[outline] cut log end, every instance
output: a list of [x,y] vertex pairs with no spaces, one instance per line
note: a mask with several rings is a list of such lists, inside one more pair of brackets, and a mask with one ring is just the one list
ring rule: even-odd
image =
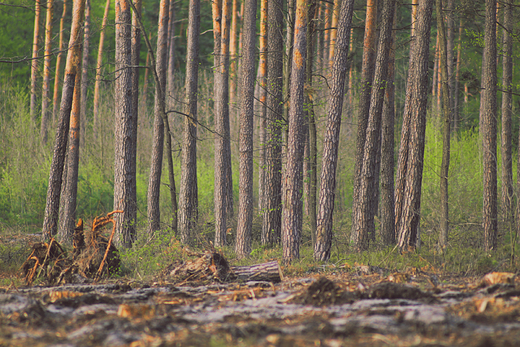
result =
[[246,282],[251,281],[266,281],[276,283],[283,281],[283,273],[279,264],[278,261],[272,261],[267,263],[259,264],[248,266],[232,266],[231,269],[236,276],[237,280]]

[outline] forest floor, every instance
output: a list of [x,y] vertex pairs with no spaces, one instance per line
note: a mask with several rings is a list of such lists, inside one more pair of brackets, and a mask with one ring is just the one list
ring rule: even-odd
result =
[[259,282],[233,283],[168,283],[162,279],[146,282],[125,279],[107,280],[97,283],[69,284],[58,286],[0,286],[0,346],[319,346],[516,346],[520,340],[520,280],[512,274],[498,275],[490,278],[472,277],[413,269],[405,273],[390,273],[380,268],[365,266],[354,268],[339,268],[332,272],[284,279],[281,283]]

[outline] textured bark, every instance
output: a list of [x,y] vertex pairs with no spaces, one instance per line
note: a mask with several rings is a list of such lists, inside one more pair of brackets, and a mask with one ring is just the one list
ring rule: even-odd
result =
[[484,250],[496,250],[497,244],[497,174],[497,107],[496,94],[497,90],[496,41],[496,1],[492,0],[486,0],[485,5],[486,11],[485,22],[484,49],[482,63],[481,96],[480,113],[480,117],[482,125],[481,130],[483,142],[483,215],[484,237]]
[[253,129],[254,107],[254,79],[255,57],[256,25],[256,16],[257,0],[246,0],[245,4],[243,32],[242,72],[243,76],[240,88],[241,94],[240,116],[239,163],[239,210],[235,251],[238,257],[247,257],[251,252],[251,241],[253,214]]
[[187,114],[184,121],[184,129],[182,153],[182,164],[179,203],[179,231],[182,243],[187,244],[192,241],[191,231],[196,223],[198,211],[196,154],[197,123],[197,95],[199,48],[200,20],[200,0],[190,0],[189,5],[188,35],[187,52],[186,81],[185,85],[186,91],[184,113]]
[[268,66],[267,89],[267,100],[266,157],[265,198],[265,208],[263,212],[263,217],[262,234],[261,238],[262,244],[274,244],[280,242],[281,232],[281,180],[282,160],[281,155],[282,135],[281,131],[282,111],[283,47],[282,27],[283,19],[282,8],[282,4],[280,0],[269,0],[268,7],[268,38],[267,56]]
[[237,82],[238,54],[237,56],[238,32],[238,0],[232,0],[231,20],[230,37],[230,66],[229,71],[230,77],[230,104],[236,104]]
[[90,0],[85,0],[85,8],[84,31],[82,62],[81,86],[80,109],[80,114],[79,118],[83,120],[80,123],[80,134],[79,138],[80,142],[80,147],[84,148],[85,135],[86,131],[87,119],[86,112],[87,100],[87,96],[89,61],[90,35],[91,37],[90,28],[90,10],[91,6],[90,4]]
[[375,198],[374,191],[378,185],[378,169],[377,160],[380,155],[381,123],[381,118],[387,84],[388,58],[391,47],[391,43],[393,20],[395,5],[395,0],[383,0],[383,4],[379,38],[379,47],[377,53],[371,97],[364,152],[360,181],[358,200],[354,200],[354,203],[358,208],[359,213],[355,216],[353,229],[355,242],[354,247],[359,251],[364,251],[368,249],[369,245],[369,232],[375,230],[374,221],[374,207],[378,202]]
[[462,22],[461,18],[459,26],[458,39],[457,54],[455,71],[454,84],[454,88],[452,93],[453,105],[453,133],[457,134],[457,130],[459,125],[459,108],[460,100],[459,96],[460,74],[461,49],[462,27],[463,29]]
[[416,29],[417,23],[417,12],[418,8],[419,0],[412,0],[411,17],[411,37],[413,38],[416,34],[415,27]]
[[215,76],[215,133],[215,182],[214,195],[215,217],[215,246],[220,247],[226,245],[226,226],[228,209],[229,189],[228,173],[230,172],[230,157],[229,133],[229,37],[231,14],[231,0],[222,0],[221,16],[220,57]]
[[62,15],[60,20],[59,35],[59,51],[57,56],[55,74],[54,84],[53,101],[53,105],[52,118],[55,122],[58,109],[58,100],[59,88],[60,72],[62,63],[61,63],[63,55],[64,43],[63,37],[64,27],[64,22],[66,14],[67,8],[66,1],[68,0],[63,0],[63,8]]
[[260,25],[259,48],[259,58],[257,78],[257,88],[258,92],[255,101],[255,109],[259,118],[258,134],[259,150],[259,178],[258,201],[258,208],[261,214],[265,207],[265,201],[266,151],[266,137],[267,119],[266,114],[267,110],[266,106],[267,96],[267,86],[266,82],[267,72],[267,56],[266,52],[267,48],[267,18],[268,0],[260,0]]
[[53,0],[47,0],[46,26],[45,27],[45,50],[44,69],[43,76],[42,99],[42,108],[40,130],[40,137],[43,145],[47,144],[48,123],[50,114],[49,105],[50,100],[49,96],[50,84],[51,55],[52,33],[52,28],[53,8],[54,4]]
[[115,149],[114,174],[114,210],[121,210],[125,212],[115,215],[116,227],[115,241],[118,247],[129,248],[136,239],[136,225],[137,209],[135,197],[136,193],[136,180],[134,148],[135,144],[131,140],[135,138],[134,117],[137,117],[137,110],[133,109],[132,89],[131,49],[131,11],[129,3],[125,0],[116,0],[115,6],[116,12],[115,20],[116,26],[116,44],[115,61],[116,65],[115,92],[115,120],[114,145]]
[[[143,110],[147,110],[147,102],[148,92],[149,78],[150,66],[151,56],[153,52],[153,50],[148,50],[147,52],[145,64],[148,67],[145,71],[143,84],[142,93],[142,99],[140,104]],[[151,41],[152,37],[152,33],[150,32],[148,37],[148,41]]]
[[411,42],[411,47],[406,96],[401,135],[401,146],[399,150],[395,197],[396,210],[395,214],[396,222],[396,233],[398,237],[398,246],[402,251],[406,251],[410,248],[414,249],[416,245],[419,224],[421,189],[425,140],[426,117],[428,93],[428,65],[431,22],[433,5],[433,0],[426,0],[419,3],[416,33]]
[[448,193],[449,175],[450,149],[451,127],[451,115],[450,86],[450,82],[448,62],[448,46],[444,20],[442,13],[443,5],[441,0],[436,0],[436,5],[437,27],[439,38],[439,62],[441,75],[442,95],[442,128],[443,148],[440,175],[440,199],[441,207],[439,244],[441,249],[445,249],[448,243],[449,225],[449,197]]
[[248,266],[232,266],[231,269],[236,276],[237,280],[245,282],[252,281],[264,281],[276,283],[283,281],[284,277],[282,271],[278,261],[272,261],[267,263],[259,264]]
[[147,202],[148,232],[153,233],[160,229],[160,207],[159,202],[163,160],[163,155],[165,132],[165,127],[163,119],[164,107],[164,94],[161,92],[166,90],[167,64],[168,60],[167,53],[168,24],[169,16],[169,0],[161,0],[160,5],[157,41],[156,64],[155,68],[159,79],[159,84],[156,84],[155,89],[154,118],[154,133],[152,147],[152,156],[148,187]]
[[167,81],[167,87],[165,95],[166,101],[166,105],[170,108],[174,106],[174,87],[175,53],[175,12],[176,14],[175,5],[175,1],[170,0],[169,5],[169,13],[168,36],[168,50]]
[[339,139],[342,109],[344,97],[344,90],[347,67],[347,61],[349,45],[349,39],[353,10],[353,0],[343,1],[340,11],[338,23],[338,36],[337,34],[335,61],[332,68],[331,75],[331,89],[327,109],[327,126],[325,134],[324,142],[318,211],[316,244],[314,250],[314,258],[320,260],[326,260],[330,259],[332,240],[332,228],[338,154]]
[[305,93],[305,102],[304,111],[305,117],[308,123],[306,141],[306,146],[304,154],[304,188],[307,200],[307,208],[306,212],[309,216],[310,222],[312,246],[314,247],[316,236],[316,232],[317,214],[316,210],[317,184],[317,144],[316,123],[313,102],[314,98],[313,91],[313,73],[314,51],[314,38],[316,31],[316,17],[317,11],[316,9],[318,5],[316,1],[312,1],[309,5],[307,39],[306,70],[305,75],[307,89]]
[[[396,45],[395,30],[393,30],[391,37],[391,48],[388,59],[387,84],[385,94],[385,99],[382,112],[381,160],[380,185],[381,192],[380,213],[381,224],[380,229],[381,240],[384,245],[391,245],[395,244],[395,214],[394,191],[394,147],[395,115],[395,87],[394,83],[395,75],[395,55]],[[394,12],[394,28],[396,25],[397,16]]]
[[454,32],[455,28],[454,15],[455,0],[447,0],[446,5],[446,9],[443,13],[446,19],[446,28],[445,32],[446,38],[447,72],[448,76],[448,87],[450,93],[449,97],[450,103],[450,110],[452,121],[453,123],[453,118],[454,98],[453,94],[454,92],[455,76],[454,72],[455,68],[455,63],[454,56],[455,52],[454,47]]
[[104,13],[100,35],[98,51],[96,69],[96,78],[94,92],[93,113],[94,133],[95,135],[99,126],[99,107],[100,99],[99,101],[100,93],[100,88],[102,72],[102,68],[103,64],[102,61],[104,44],[105,34],[105,30],[107,23],[108,19],[108,15],[110,7],[110,0],[107,0]]
[[[354,175],[353,202],[359,201],[359,195],[361,183],[361,178],[366,135],[370,106],[372,86],[372,81],[374,72],[375,56],[376,49],[375,45],[376,41],[377,0],[367,0],[364,41],[363,46],[363,51],[361,79],[361,88],[359,100],[356,149]],[[355,230],[355,221],[359,212],[358,206],[354,202],[353,211],[353,224],[351,236],[351,241],[357,244],[356,238],[358,234]],[[369,229],[368,234],[374,231]]]
[[338,0],[336,0],[333,6],[330,35],[329,56],[329,65],[331,69],[334,61],[334,53],[335,45],[337,37],[337,31],[339,12],[339,7],[341,6],[341,2]]
[[325,9],[324,12],[324,16],[323,23],[324,21],[323,36],[322,59],[322,65],[320,66],[322,70],[327,70],[329,62],[329,58],[328,53],[329,55],[330,38],[331,20],[330,16],[331,12],[330,8],[334,5],[326,1],[324,4]]
[[307,0],[296,0],[296,14],[294,30],[294,46],[291,77],[290,98],[288,146],[284,190],[285,190],[283,216],[282,235],[283,259],[286,264],[299,258],[299,250],[302,231],[303,209],[302,199],[303,181],[303,154],[305,134],[304,119],[304,98],[305,68],[307,49],[307,14],[309,7]]
[[33,45],[32,50],[31,73],[31,83],[30,106],[30,114],[33,121],[36,125],[36,107],[37,99],[36,95],[37,91],[38,64],[39,38],[40,26],[41,4],[42,0],[35,0],[35,15],[34,26]]
[[504,214],[504,219],[508,224],[508,226],[512,226],[514,222],[513,214],[514,206],[514,198],[512,156],[512,74],[513,70],[512,51],[512,38],[511,33],[513,28],[512,21],[512,3],[504,3],[503,6],[504,15],[502,43],[503,49],[502,72],[502,84],[505,91],[502,95],[502,135],[501,139],[502,163],[502,210]]
[[73,7],[73,17],[71,29],[71,34],[68,49],[63,88],[58,125],[56,132],[53,156],[50,171],[49,180],[42,232],[42,239],[47,240],[57,233],[60,201],[60,195],[62,184],[62,177],[67,146],[71,110],[73,101],[74,87],[76,77],[79,72],[79,66],[81,47],[81,21],[83,17],[84,7],[84,0],[75,0]]
[[77,184],[78,182],[79,158],[81,111],[81,74],[77,73],[75,81],[72,107],[70,117],[70,125],[68,137],[68,148],[66,168],[67,172],[63,184],[65,188],[62,193],[63,204],[59,223],[58,234],[60,242],[71,245],[76,221]]

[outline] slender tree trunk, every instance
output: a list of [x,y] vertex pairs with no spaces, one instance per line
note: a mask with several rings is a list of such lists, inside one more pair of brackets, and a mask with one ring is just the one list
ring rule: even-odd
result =
[[184,113],[187,115],[184,121],[184,131],[182,153],[182,163],[179,204],[179,230],[182,243],[187,244],[192,242],[192,237],[191,232],[196,222],[198,215],[197,181],[196,154],[197,124],[197,93],[199,50],[200,18],[200,0],[189,0],[189,7],[188,34],[187,52],[186,81],[185,86],[186,92]]
[[484,51],[482,61],[482,72],[481,93],[480,116],[482,124],[481,130],[483,141],[483,200],[484,249],[488,251],[491,250],[496,250],[497,244],[497,157],[497,112],[496,95],[497,89],[496,42],[496,0],[486,0],[486,17],[485,22]]
[[330,9],[333,5],[328,2],[324,3],[325,8],[324,13],[324,31],[323,38],[322,57],[322,61],[321,70],[324,71],[328,67],[327,64],[329,64],[329,58],[328,53],[329,55],[330,40],[331,22]]
[[79,165],[80,132],[81,122],[81,75],[78,68],[78,73],[76,77],[73,96],[73,102],[70,117],[70,125],[68,137],[68,150],[66,168],[66,179],[63,183],[65,188],[62,195],[63,202],[62,206],[63,210],[59,224],[58,234],[60,241],[71,246],[74,231],[76,216],[77,189]]
[[238,0],[232,0],[231,22],[230,37],[230,76],[230,96],[229,98],[232,105],[236,104],[237,82],[237,77],[238,57],[237,53],[238,35]]
[[446,9],[443,13],[446,19],[446,31],[445,29],[446,37],[447,63],[448,84],[450,93],[449,97],[450,103],[450,107],[449,107],[452,120],[453,121],[454,95],[453,97],[454,90],[455,76],[454,71],[455,65],[454,56],[455,52],[454,45],[454,32],[455,28],[454,15],[455,0],[447,0],[446,5]]
[[108,15],[110,7],[110,0],[107,0],[104,13],[100,35],[98,51],[96,69],[96,78],[94,92],[93,118],[94,130],[94,134],[96,134],[99,127],[99,118],[100,88],[102,72],[103,63],[102,62],[104,43],[105,34],[105,30],[107,23],[108,19]]
[[267,56],[268,66],[267,89],[267,106],[266,149],[266,166],[265,189],[265,207],[263,215],[262,235],[261,239],[263,244],[275,244],[280,242],[281,234],[281,180],[282,160],[281,156],[282,136],[281,126],[282,118],[282,89],[283,67],[283,48],[282,25],[283,21],[282,8],[282,2],[279,0],[268,0],[268,35]]
[[222,31],[220,47],[220,60],[216,74],[215,106],[216,110],[215,117],[215,183],[214,194],[215,216],[215,246],[220,247],[226,245],[226,227],[228,207],[227,204],[230,192],[229,187],[228,174],[230,171],[230,156],[228,161],[227,155],[230,152],[229,137],[229,36],[231,8],[231,0],[223,0],[221,12],[221,29]]
[[68,0],[63,0],[63,10],[62,15],[60,20],[59,45],[59,51],[57,56],[56,65],[55,77],[54,81],[53,104],[52,118],[55,122],[58,109],[58,101],[59,83],[60,77],[61,63],[63,55],[64,43],[63,37],[64,27],[64,21],[66,14],[67,7],[66,2]]
[[[306,158],[304,162],[304,174],[306,178],[304,182],[307,198],[307,213],[310,219],[311,234],[312,246],[314,247],[316,236],[316,231],[317,215],[316,211],[317,183],[317,146],[316,125],[313,102],[314,98],[313,91],[313,73],[314,51],[314,41],[317,9],[318,3],[312,0],[309,6],[307,38],[306,75],[307,90],[305,92],[305,103],[304,110],[305,116],[308,122],[308,135],[306,141]],[[338,17],[339,15],[339,7],[338,9]]]
[[90,0],[85,0],[85,10],[84,31],[82,63],[81,89],[80,108],[80,115],[79,117],[82,121],[78,124],[80,124],[80,134],[79,139],[80,143],[80,147],[84,147],[87,119],[86,113],[87,99],[88,75],[89,63],[90,33],[90,21],[91,23],[90,14]]
[[64,167],[70,121],[70,117],[73,99],[75,79],[79,72],[79,66],[81,50],[81,22],[83,18],[84,8],[84,0],[74,0],[73,9],[73,17],[71,29],[71,34],[68,49],[60,111],[52,161],[50,171],[43,225],[42,230],[42,239],[47,240],[57,233],[63,169]]
[[419,2],[419,0],[412,0],[411,17],[411,34],[412,40],[415,35],[416,35],[416,31],[415,29],[417,25],[417,14]]
[[441,208],[440,229],[439,242],[441,249],[445,249],[448,245],[449,225],[449,197],[448,192],[449,174],[451,125],[451,115],[450,86],[450,80],[448,63],[447,58],[448,56],[447,51],[448,47],[447,38],[443,15],[442,17],[443,5],[442,0],[436,0],[436,5],[437,27],[439,38],[439,62],[441,75],[442,93],[442,116],[443,124],[442,128],[443,148],[442,159],[440,173],[440,186]]
[[320,260],[326,260],[330,259],[332,240],[332,228],[336,178],[336,171],[338,159],[338,151],[342,109],[344,97],[344,90],[347,67],[347,62],[349,46],[349,38],[354,4],[354,0],[348,0],[343,2],[340,11],[338,23],[338,31],[335,52],[335,61],[332,68],[331,77],[331,89],[327,109],[327,126],[325,134],[320,185],[320,192],[317,221],[317,230],[316,243],[314,249],[314,258]]
[[394,0],[383,0],[383,5],[379,39],[379,47],[376,60],[373,83],[366,135],[364,152],[359,191],[358,200],[354,200],[354,204],[358,207],[359,213],[354,220],[355,244],[355,248],[359,251],[364,251],[368,249],[369,243],[369,231],[375,230],[374,221],[374,205],[377,205],[377,201],[375,201],[374,188],[378,186],[378,172],[377,158],[380,154],[381,124],[381,117],[387,84],[388,58],[391,47],[391,43],[393,20],[395,5]]
[[[394,146],[395,114],[395,87],[394,83],[395,77],[395,61],[396,39],[395,29],[391,36],[391,48],[389,54],[388,61],[387,84],[385,92],[385,101],[383,105],[382,116],[381,156],[381,171],[380,175],[381,185],[381,196],[380,209],[381,229],[380,233],[383,244],[388,246],[395,244],[395,214],[394,191]],[[394,28],[396,25],[397,14],[394,11]]]
[[117,76],[115,80],[115,133],[114,194],[114,210],[121,210],[125,212],[116,215],[116,235],[115,240],[118,247],[129,248],[136,239],[136,226],[137,208],[135,199],[136,193],[136,180],[134,148],[133,140],[135,136],[134,119],[137,115],[137,110],[133,109],[132,87],[131,50],[131,9],[129,3],[125,0],[116,0],[116,15],[115,19],[116,27],[116,52],[115,57]]
[[257,0],[246,0],[245,5],[243,30],[244,34],[242,66],[242,71],[243,77],[240,89],[241,93],[240,122],[240,148],[239,152],[240,158],[239,169],[240,173],[239,186],[239,209],[237,232],[237,237],[235,247],[235,251],[238,257],[247,257],[251,252],[251,241],[253,214],[253,128],[254,106],[254,83],[256,24],[256,16]]
[[34,31],[33,40],[31,68],[31,84],[30,107],[30,114],[34,124],[36,124],[36,111],[37,95],[36,97],[37,89],[38,67],[38,59],[40,28],[41,2],[45,0],[35,0],[35,10]]
[[460,107],[459,96],[460,74],[461,48],[462,26],[462,20],[461,18],[459,26],[458,41],[457,52],[456,65],[455,69],[454,88],[452,93],[453,103],[453,109],[452,113],[453,119],[453,133],[456,134],[459,126],[459,119]]
[[[362,66],[361,87],[358,116],[356,150],[354,176],[353,202],[359,201],[359,195],[361,184],[361,177],[363,165],[363,160],[371,97],[372,81],[374,72],[375,56],[377,9],[377,0],[367,0],[364,41],[363,46],[363,57]],[[358,234],[355,229],[355,221],[358,217],[358,207],[354,202],[353,211],[353,226],[351,236],[351,241],[357,244],[356,238]],[[369,229],[368,234],[374,231]]]
[[52,33],[53,5],[54,4],[53,0],[47,0],[47,8],[45,32],[45,48],[44,71],[43,76],[42,99],[42,108],[40,130],[40,137],[43,145],[47,144],[48,123],[50,111],[49,110],[49,106],[50,98],[49,100],[50,78],[51,61],[52,57],[51,55]]
[[329,65],[331,69],[334,61],[334,52],[337,35],[337,31],[339,12],[339,7],[341,6],[341,2],[338,0],[336,0],[333,6],[332,18],[330,34],[329,56]]
[[[146,56],[146,60],[145,64],[148,68],[145,70],[143,86],[142,91],[142,97],[141,104],[142,104],[141,108],[146,111],[147,109],[147,98],[148,94],[149,76],[150,69],[151,53],[153,53],[153,51],[148,51]],[[151,41],[152,37],[152,33],[150,32],[149,34],[148,41]]]
[[259,179],[258,208],[262,214],[266,206],[265,201],[266,153],[266,146],[269,146],[266,142],[267,116],[267,110],[266,106],[267,98],[267,85],[266,81],[267,73],[267,18],[268,0],[260,0],[260,25],[259,48],[259,58],[257,80],[258,92],[258,96],[255,102],[255,110],[257,110],[259,117],[259,125],[258,129],[259,137]]
[[174,96],[175,92],[174,89],[175,51],[175,13],[176,13],[174,0],[170,0],[169,7],[169,14],[168,37],[168,51],[167,80],[167,87],[165,95],[166,101],[166,105],[171,108],[174,106]]
[[155,67],[160,83],[156,85],[155,90],[154,119],[154,134],[152,148],[152,158],[149,179],[147,199],[148,232],[153,233],[160,229],[160,191],[163,161],[163,155],[165,132],[165,127],[162,115],[165,112],[163,106],[165,102],[162,91],[166,91],[167,64],[168,60],[167,53],[169,5],[169,0],[161,0],[160,5],[157,44],[157,64]]
[[502,209],[504,212],[504,219],[510,228],[514,222],[514,200],[512,153],[512,78],[513,74],[512,45],[512,38],[511,33],[513,28],[512,21],[512,3],[503,3],[504,18],[503,27],[504,27],[502,40],[503,50],[503,56],[502,60],[503,66],[502,84],[505,91],[502,95],[502,142],[501,146],[502,154]]
[[426,118],[428,94],[428,65],[431,21],[433,5],[433,0],[419,1],[416,31],[411,43],[410,59],[404,112],[396,180],[395,203],[396,233],[398,237],[398,246],[403,251],[415,248],[417,244],[420,212],[420,204],[425,138]]
[[432,92],[431,110],[432,114],[436,114],[438,110],[438,106],[433,97],[437,95],[438,83],[437,78],[438,80],[439,75],[438,70],[439,72],[439,34],[437,31],[436,38],[436,42],[434,58],[434,64],[432,76],[432,89],[431,94]]
[[296,0],[296,16],[294,30],[294,45],[290,92],[289,129],[287,155],[287,164],[284,187],[285,191],[283,215],[282,237],[283,255],[284,262],[288,263],[299,258],[299,251],[302,229],[302,216],[303,164],[303,154],[305,134],[304,119],[304,100],[305,66],[307,50],[307,26],[309,7],[307,0]]

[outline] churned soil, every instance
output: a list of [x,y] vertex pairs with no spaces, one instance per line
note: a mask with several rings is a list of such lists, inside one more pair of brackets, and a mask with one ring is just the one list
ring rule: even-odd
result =
[[263,281],[215,283],[176,283],[165,277],[149,283],[126,280],[105,280],[99,283],[68,284],[57,286],[0,287],[0,346],[465,346],[516,346],[520,340],[520,281],[512,274],[498,274],[488,278],[441,274],[414,269],[404,273],[389,273],[376,269],[359,267],[359,269],[341,269],[325,277],[319,275],[303,278],[285,278],[280,284]]

